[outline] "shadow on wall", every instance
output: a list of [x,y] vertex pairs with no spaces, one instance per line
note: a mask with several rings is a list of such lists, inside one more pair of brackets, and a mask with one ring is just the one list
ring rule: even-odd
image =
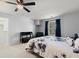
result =
[[10,42],[10,45],[16,45],[20,44],[20,33],[17,33],[13,35],[9,38]]

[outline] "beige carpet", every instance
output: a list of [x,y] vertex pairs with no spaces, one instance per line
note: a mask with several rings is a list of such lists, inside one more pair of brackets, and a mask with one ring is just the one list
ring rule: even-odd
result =
[[4,46],[0,45],[0,58],[36,58],[36,56],[35,56],[32,54],[31,54],[25,50],[25,44],[19,44],[21,45],[9,46]]
[[[26,51],[25,48],[26,44],[18,44],[20,45],[10,46],[6,46],[0,45],[0,58],[36,58],[36,56]],[[72,54],[73,56],[73,58],[79,58],[79,54]]]

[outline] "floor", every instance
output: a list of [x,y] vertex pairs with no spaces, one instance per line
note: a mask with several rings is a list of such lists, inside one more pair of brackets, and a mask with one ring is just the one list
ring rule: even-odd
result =
[[36,56],[34,56],[34,55],[30,53],[25,50],[25,44],[19,44],[21,45],[9,46],[4,46],[0,45],[0,58],[36,58]]
[[[7,46],[3,45],[5,46],[1,45],[0,46],[0,58],[37,58],[37,56],[30,53],[25,50],[25,48],[26,44],[18,44],[20,45],[9,46],[5,45]],[[79,58],[79,55],[75,54],[73,54],[73,58]]]

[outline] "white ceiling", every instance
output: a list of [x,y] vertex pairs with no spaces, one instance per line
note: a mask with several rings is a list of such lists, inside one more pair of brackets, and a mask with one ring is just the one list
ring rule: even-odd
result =
[[[23,0],[26,2],[30,1],[34,1],[37,3],[35,4],[37,5],[33,6],[26,7],[30,10],[32,11],[29,13],[27,11],[23,10],[19,10],[18,12],[14,12],[14,10],[16,7],[17,6],[9,4],[2,2],[0,2],[0,12],[2,12],[14,15],[24,15],[32,18],[33,19],[41,19],[53,17],[61,15],[65,13],[70,12],[77,10],[79,10],[79,0]],[[17,0],[9,0],[8,1],[14,2]]]

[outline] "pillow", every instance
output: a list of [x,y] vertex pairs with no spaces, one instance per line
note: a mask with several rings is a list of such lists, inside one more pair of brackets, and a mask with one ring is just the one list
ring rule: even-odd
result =
[[78,35],[79,34],[75,33],[73,38],[74,38],[75,41],[78,37]]
[[75,48],[78,49],[79,49],[79,39],[78,37],[75,41]]
[[72,45],[72,41],[73,39],[69,37],[67,37],[66,40],[67,44],[71,46]]

